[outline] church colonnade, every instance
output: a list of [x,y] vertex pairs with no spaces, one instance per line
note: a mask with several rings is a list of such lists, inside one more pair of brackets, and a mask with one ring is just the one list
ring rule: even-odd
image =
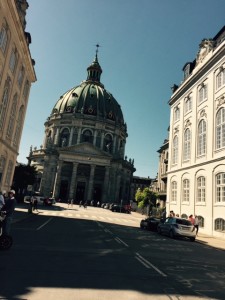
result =
[[100,166],[93,163],[83,163],[72,161],[60,160],[56,160],[53,162],[47,161],[45,168],[45,172],[43,172],[41,184],[41,192],[45,195],[51,195],[56,199],[66,200],[71,199],[78,203],[80,200],[89,202],[93,200],[97,203],[97,201],[104,202],[110,202],[110,203],[123,201],[128,203],[130,194],[130,176],[124,170],[117,167],[109,166]]

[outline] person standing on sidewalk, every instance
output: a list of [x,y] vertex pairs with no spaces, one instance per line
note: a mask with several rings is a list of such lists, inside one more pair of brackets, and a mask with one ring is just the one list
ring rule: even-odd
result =
[[5,199],[5,204],[2,210],[6,211],[6,217],[3,222],[3,234],[8,235],[10,234],[10,230],[13,217],[13,215],[15,208],[16,205],[15,192],[14,190],[10,190],[9,195],[9,197]]
[[194,226],[196,230],[196,236],[197,236],[199,229],[199,220],[197,215],[195,215]]

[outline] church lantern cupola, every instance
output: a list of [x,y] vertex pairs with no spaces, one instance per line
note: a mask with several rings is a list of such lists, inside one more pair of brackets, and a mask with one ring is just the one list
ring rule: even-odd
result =
[[87,68],[88,75],[87,77],[87,81],[91,81],[100,82],[100,79],[102,71],[101,67],[98,61],[98,49],[99,45],[97,43],[96,48],[97,46],[95,58],[91,65]]

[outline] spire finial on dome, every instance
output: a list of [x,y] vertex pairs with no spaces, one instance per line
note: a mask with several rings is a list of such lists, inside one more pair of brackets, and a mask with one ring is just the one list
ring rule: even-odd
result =
[[98,51],[100,50],[98,50],[100,46],[99,44],[94,45],[96,46],[96,51],[95,58],[91,65],[87,68],[88,73],[87,80],[95,81],[96,82],[100,82],[100,78],[102,71],[100,64],[99,66],[98,57]]
[[98,52],[99,50],[97,49],[101,46],[98,44],[96,44],[96,53],[95,58],[97,62],[98,60]]

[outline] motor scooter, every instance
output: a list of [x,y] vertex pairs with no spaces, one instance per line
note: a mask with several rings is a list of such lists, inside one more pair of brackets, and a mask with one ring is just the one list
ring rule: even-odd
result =
[[12,246],[13,242],[13,240],[11,236],[3,234],[3,221],[6,217],[6,212],[4,211],[0,211],[0,250],[7,250]]

